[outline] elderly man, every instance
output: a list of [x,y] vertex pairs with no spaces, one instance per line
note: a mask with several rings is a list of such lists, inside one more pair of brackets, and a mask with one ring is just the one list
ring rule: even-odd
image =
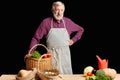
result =
[[[56,57],[58,65],[58,68],[60,72],[60,74],[73,74],[71,62],[71,58],[70,49],[69,47],[74,44],[74,43],[80,39],[81,39],[81,37],[84,31],[83,27],[80,26],[75,23],[70,19],[66,17],[64,17],[65,5],[60,1],[55,1],[57,2],[53,2],[52,6],[52,10],[53,16],[47,18],[42,21],[38,27],[31,41],[30,48],[36,44],[40,43],[40,40],[43,38],[45,38],[47,46],[50,52]],[[72,38],[71,35],[74,31],[76,33]]]

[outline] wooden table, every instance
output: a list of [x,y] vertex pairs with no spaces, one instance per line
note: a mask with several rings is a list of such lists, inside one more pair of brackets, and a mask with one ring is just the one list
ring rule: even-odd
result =
[[[84,78],[83,74],[76,74],[72,75],[59,75],[63,78],[59,79],[57,80],[85,80],[85,76]],[[15,76],[17,75],[14,74],[4,74],[0,76],[0,80],[16,80]],[[115,79],[113,80],[120,80],[120,74],[117,74]]]

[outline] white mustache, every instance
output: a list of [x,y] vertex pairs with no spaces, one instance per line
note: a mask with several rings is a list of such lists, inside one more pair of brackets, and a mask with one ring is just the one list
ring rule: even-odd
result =
[[57,20],[61,20],[63,17],[63,15],[56,16],[58,15],[54,14],[53,14],[55,19]]

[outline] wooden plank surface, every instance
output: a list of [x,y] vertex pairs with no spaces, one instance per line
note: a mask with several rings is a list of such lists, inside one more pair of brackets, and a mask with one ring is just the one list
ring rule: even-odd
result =
[[[75,74],[73,75],[60,75],[61,78],[56,79],[58,80],[85,80],[85,76],[84,78],[83,74]],[[15,76],[17,75],[13,74],[3,74],[2,76],[1,74],[0,80],[16,80],[16,77]],[[113,80],[120,80],[120,74],[117,74],[115,79]]]

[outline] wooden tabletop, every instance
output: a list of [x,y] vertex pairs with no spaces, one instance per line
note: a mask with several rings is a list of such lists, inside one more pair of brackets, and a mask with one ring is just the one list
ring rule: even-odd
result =
[[[73,75],[60,75],[61,78],[57,79],[58,80],[85,80],[85,76],[84,78],[83,74],[75,74]],[[16,75],[14,74],[4,74],[0,76],[0,80],[16,80]],[[115,79],[113,80],[120,80],[120,74],[117,74]]]

